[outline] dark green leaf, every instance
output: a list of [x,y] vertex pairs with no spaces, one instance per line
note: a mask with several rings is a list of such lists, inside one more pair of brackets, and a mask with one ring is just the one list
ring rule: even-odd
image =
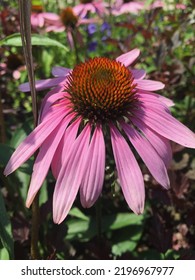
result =
[[[97,229],[96,218],[92,217],[91,216],[88,220],[72,219],[71,220],[67,222],[68,230],[67,239],[79,239],[83,241],[84,241],[88,240],[93,237],[97,234]],[[102,232],[106,232],[119,229],[122,228],[132,225],[139,225],[141,224],[143,220],[143,216],[138,216],[134,214],[128,213],[121,213],[113,215],[109,215],[102,217],[102,222],[101,229],[102,227]]]
[[0,193],[0,239],[3,246],[4,247],[5,247],[9,254],[10,259],[13,259],[14,257],[14,251],[12,235],[11,228],[11,224],[5,208],[4,201],[1,192]]
[[[57,41],[53,39],[46,37],[43,36],[38,34],[32,34],[31,38],[32,42],[31,40],[32,45],[43,46],[51,46],[63,48],[66,52],[68,49],[64,45]],[[13,34],[0,41],[0,45],[13,46],[22,46],[22,42],[20,33],[17,33]]]
[[27,134],[30,134],[32,130],[32,126],[33,120],[30,119],[30,120],[24,122],[22,126],[16,129],[15,134],[14,132],[12,139],[11,137],[10,146],[16,149],[21,142],[29,135]]
[[0,165],[5,166],[7,163],[9,159],[14,151],[14,149],[5,144],[1,143],[0,144]]

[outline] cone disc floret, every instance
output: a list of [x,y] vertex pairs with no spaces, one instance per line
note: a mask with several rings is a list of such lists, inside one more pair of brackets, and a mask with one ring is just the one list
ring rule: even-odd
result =
[[78,22],[78,18],[74,13],[72,8],[70,7],[68,7],[64,9],[61,12],[60,17],[63,24],[67,27],[69,27],[74,28]]
[[84,63],[77,65],[70,74],[68,78],[68,85],[66,90],[70,95],[74,110],[77,114],[94,122],[103,122],[111,120],[116,120],[125,115],[135,99],[135,85],[131,72],[123,65],[119,62],[106,58],[93,58]]

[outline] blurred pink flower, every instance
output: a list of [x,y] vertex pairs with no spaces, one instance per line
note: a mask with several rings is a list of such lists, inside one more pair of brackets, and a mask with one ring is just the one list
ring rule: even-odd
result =
[[98,21],[95,18],[91,19],[82,19],[81,17],[77,16],[73,9],[70,7],[68,7],[62,10],[60,15],[53,13],[46,13],[48,14],[44,16],[46,28],[47,33],[48,32],[53,31],[57,32],[61,32],[68,29],[69,28],[74,28],[80,26],[78,25],[87,24],[93,23]]
[[130,1],[116,0],[114,5],[112,9],[112,14],[117,16],[125,13],[132,13],[137,14],[139,11],[144,9],[145,7],[144,2],[140,1]]
[[80,4],[76,5],[73,9],[76,14],[82,18],[86,17],[87,13],[90,12],[94,14],[98,14],[101,18],[102,17],[109,12],[107,11],[106,7],[107,5],[104,1],[100,0],[95,1],[91,0],[80,0]]
[[182,10],[186,8],[186,5],[177,3],[174,2],[176,1],[169,0],[165,1],[159,0],[155,0],[157,1],[153,1],[149,6],[149,9],[161,8],[160,7],[166,10],[174,10],[175,8],[179,9],[183,9]]
[[[36,82],[36,90],[42,90],[52,87],[43,100],[39,118],[39,124],[19,146],[11,157],[4,171],[6,176],[13,172],[27,160],[39,148],[39,152],[34,163],[33,172],[25,206],[29,207],[42,184],[49,170],[50,166],[56,181],[53,197],[53,218],[55,223],[61,223],[67,215],[79,191],[82,207],[91,207],[98,198],[102,190],[104,178],[106,152],[105,141],[111,143],[120,185],[129,207],[137,214],[143,213],[144,207],[145,193],[143,176],[130,146],[131,144],[140,156],[157,182],[167,189],[169,188],[169,180],[167,171],[172,155],[169,139],[186,147],[195,148],[195,134],[172,116],[168,108],[174,104],[171,100],[157,94],[153,91],[163,89],[164,85],[160,82],[145,79],[145,70],[137,70],[129,67],[137,58],[140,52],[137,48],[120,56],[115,60],[100,57],[91,59],[78,65],[72,70],[57,66],[52,69],[53,78]],[[30,91],[29,83],[20,86],[21,91]]]
[[146,3],[148,2],[146,1],[130,1],[132,0],[126,1],[120,0],[116,0],[113,7],[112,8],[112,13],[117,16],[122,14],[129,13],[137,14],[142,10],[149,10],[158,8],[162,8],[166,10],[171,10],[175,8],[181,9],[185,9],[187,7],[183,4],[174,4],[174,2],[170,1],[164,1],[158,0]]
[[46,13],[42,13],[32,12],[31,15],[31,24],[33,28],[38,28],[36,27],[42,28],[44,25],[44,14]]
[[77,41],[81,43],[82,45],[82,36],[81,34],[76,27],[77,27],[84,24],[88,24],[92,23],[97,22],[97,18],[83,19],[81,17],[77,16],[71,7],[67,7],[61,11],[60,15],[53,13],[42,13],[43,18],[44,22],[44,27],[46,32],[61,32],[66,31],[69,44],[72,49],[74,46],[74,41],[72,35],[72,31],[75,30],[76,34]]

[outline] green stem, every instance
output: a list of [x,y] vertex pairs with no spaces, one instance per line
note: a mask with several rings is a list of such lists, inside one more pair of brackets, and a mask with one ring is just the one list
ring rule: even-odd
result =
[[78,45],[77,44],[76,33],[76,29],[71,29],[72,39],[73,37],[74,48],[75,54],[76,64],[80,63],[79,54]]
[[[31,10],[31,1],[29,0],[18,0],[19,4],[20,20],[20,26],[21,36],[23,47],[25,59],[25,61],[27,68],[30,87],[32,100],[32,105],[34,121],[34,127],[38,126],[37,125],[37,118],[38,114],[37,105],[37,98],[35,89],[35,85],[34,70],[32,53],[31,34],[31,24],[30,20]],[[32,220],[31,243],[31,258],[34,259],[38,259],[39,257],[38,245],[39,227],[39,202],[38,195],[37,195],[34,200],[32,204]],[[35,157],[36,159],[36,154]]]
[[102,219],[101,204],[101,199],[99,198],[96,204],[96,217],[97,231],[97,235],[99,240],[101,240],[102,230]]
[[5,143],[6,141],[5,125],[4,123],[3,108],[2,104],[1,93],[0,94],[0,137],[1,143]]
[[39,217],[39,195],[37,194],[32,204],[32,219],[31,236],[31,258],[34,260],[39,259],[40,256],[39,255],[38,245],[39,227],[39,222],[40,224]]

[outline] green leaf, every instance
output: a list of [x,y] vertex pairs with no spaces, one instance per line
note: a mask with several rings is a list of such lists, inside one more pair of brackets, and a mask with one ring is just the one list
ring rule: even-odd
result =
[[112,236],[113,244],[112,249],[112,253],[117,256],[121,256],[123,253],[130,252],[134,251],[142,235],[143,229],[143,223],[139,225],[132,225],[123,229],[124,230],[120,230],[120,234],[118,234],[118,233]]
[[69,212],[70,215],[74,217],[78,218],[82,220],[89,221],[89,217],[88,217],[84,214],[76,207],[72,208]]
[[45,180],[43,183],[39,192],[39,205],[41,205],[45,203],[48,199],[47,185],[47,181]]
[[[46,37],[43,36],[38,34],[32,34],[31,37],[31,43],[32,45],[43,46],[51,46],[63,48],[66,51],[68,51],[68,48],[59,42],[53,39]],[[16,33],[6,37],[6,38],[0,41],[0,45],[13,46],[17,46],[21,47],[22,46],[22,42],[20,33]]]
[[110,229],[115,230],[131,225],[137,225],[142,223],[143,219],[143,215],[137,215],[130,213],[120,213],[116,215],[112,215],[105,217],[104,223],[107,224],[109,223],[109,221],[113,220],[112,224],[108,227],[110,227]]
[[[15,149],[5,144],[1,143],[0,144],[0,165],[4,167],[5,167],[14,151],[15,151]],[[30,159],[24,163],[19,169],[21,172],[29,174],[29,175],[32,174],[32,169],[33,161]]]
[[11,259],[9,258],[9,254],[7,250],[5,249],[7,248],[0,248],[0,260],[7,260]]
[[[83,241],[86,241],[93,237],[97,234],[97,229],[96,218],[92,217],[91,217],[87,219],[89,220],[72,219],[66,222],[68,229],[68,230],[66,238],[70,240],[71,239],[79,239]],[[127,227],[128,226],[137,225],[141,225],[143,220],[143,216],[139,216],[131,213],[121,213],[117,214],[109,215],[102,217],[102,224],[101,226],[102,232],[107,232]]]
[[17,128],[14,133],[10,141],[10,146],[16,149],[21,142],[31,133],[33,128],[32,126],[33,120],[31,119],[29,119],[23,123],[22,126]]
[[[11,224],[5,208],[4,201],[1,192],[0,193],[0,239],[3,246],[4,247],[5,247],[9,254],[10,259],[13,259],[14,257],[14,249],[12,235],[11,228]],[[5,253],[3,250],[3,254]]]
[[5,166],[7,163],[9,159],[14,151],[14,149],[5,144],[1,143],[0,144],[0,165]]
[[133,251],[135,248],[137,244],[135,241],[127,240],[120,242],[112,246],[112,253],[116,256],[120,256],[124,253],[128,252],[129,251]]
[[89,221],[80,220],[76,219],[71,219],[71,220],[67,222],[68,230],[66,238],[68,240],[74,239],[78,239],[81,241],[87,241],[96,235],[96,226],[94,221],[90,219]]

